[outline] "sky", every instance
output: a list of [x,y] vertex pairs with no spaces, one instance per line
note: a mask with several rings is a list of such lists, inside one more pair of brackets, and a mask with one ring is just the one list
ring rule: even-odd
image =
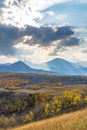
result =
[[28,64],[31,62],[34,63],[42,63],[51,60],[55,58],[60,58],[73,62],[82,62],[87,63],[87,0],[0,0],[0,63],[10,63],[15,62],[19,60],[23,61]]

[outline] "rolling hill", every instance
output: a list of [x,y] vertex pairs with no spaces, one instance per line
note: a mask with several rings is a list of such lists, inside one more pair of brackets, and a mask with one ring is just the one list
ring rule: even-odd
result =
[[67,114],[62,115],[58,117],[53,117],[55,118],[48,119],[34,123],[31,123],[27,125],[11,129],[12,130],[87,130],[87,109],[83,110],[82,110],[75,112],[74,112]]

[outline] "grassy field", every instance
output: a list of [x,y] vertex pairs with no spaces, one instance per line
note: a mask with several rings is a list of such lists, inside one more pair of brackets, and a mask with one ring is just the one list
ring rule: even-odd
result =
[[[9,73],[0,73],[0,96],[2,92],[4,96],[5,94],[6,96],[9,92],[13,92],[12,93],[17,95],[33,93],[37,92],[42,93],[44,92],[52,95],[61,95],[65,92],[64,91],[76,89],[83,90],[87,90],[87,77],[85,76],[65,76],[49,75],[32,74],[25,74]],[[62,85],[60,86],[56,85],[57,81],[58,82],[62,83]]]
[[[10,73],[0,73],[0,96],[2,92],[4,96],[5,95],[10,95],[7,93],[11,92],[9,93],[13,92],[12,93],[17,95],[26,94],[24,95],[31,93],[37,93],[35,92],[43,93],[43,92],[53,95],[61,95],[65,92],[64,91],[76,89],[83,90],[87,90],[87,77],[85,76],[65,76],[49,75],[32,74],[26,74]],[[62,85],[60,86],[56,85],[57,81],[58,82],[62,83]]]
[[[34,123],[33,123],[23,126],[12,129],[11,127],[11,130],[87,130],[87,109],[83,110],[82,110],[75,112],[73,112],[68,114],[60,115],[62,116],[52,118],[45,120]],[[10,130],[9,128],[8,130]]]
[[[0,73],[0,129],[1,130],[1,128],[4,128],[4,130],[86,130],[87,125],[86,121],[87,119],[86,114],[87,116],[87,110],[75,112],[76,113],[67,114],[57,117],[42,121],[40,120],[45,119],[46,119],[50,116],[51,117],[59,115],[62,113],[65,113],[72,110],[73,111],[84,109],[86,107],[87,109],[87,81],[87,77],[83,76],[61,76],[49,75],[29,74],[24,74],[4,73]],[[65,91],[66,91],[70,92],[72,90],[74,93],[77,89],[76,95],[71,92],[73,94],[69,96],[67,100],[67,96],[64,96]],[[15,125],[15,127],[20,126],[25,124],[29,124],[22,127],[17,128],[13,129]],[[31,123],[31,124],[28,122],[36,122],[34,121],[39,121],[41,122]],[[47,108],[47,103],[49,103],[49,107]],[[46,108],[49,112],[47,114]],[[70,107],[70,101],[73,106],[71,105]],[[30,115],[31,111],[33,116]],[[12,129],[7,129],[10,127]],[[68,100],[68,105],[67,106],[67,102]],[[58,109],[56,108],[60,108],[60,110]]]

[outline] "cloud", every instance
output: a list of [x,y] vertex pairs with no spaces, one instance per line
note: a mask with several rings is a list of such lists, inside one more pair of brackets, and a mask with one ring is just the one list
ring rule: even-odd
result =
[[5,54],[5,55],[8,54],[13,54],[14,52],[14,47],[12,47],[16,44],[16,40],[17,40],[21,37],[21,33],[23,33],[16,27],[8,25],[2,25],[1,23],[0,28],[0,53]]
[[[32,10],[37,11],[41,11],[46,9],[57,4],[70,3],[70,2],[79,3],[87,3],[87,1],[85,0],[80,0],[74,1],[76,0],[37,0],[39,1],[32,0],[32,2],[30,2],[30,7],[31,5]],[[37,5],[37,6],[36,7],[36,5]]]
[[[46,10],[47,9],[55,5],[62,3],[62,4],[65,3],[71,3],[69,2],[77,3],[73,0],[66,0],[68,1],[64,0],[41,0],[37,1],[33,0],[29,1],[31,0],[0,0],[0,16],[3,18],[0,18],[0,23],[2,23],[14,25],[18,27],[21,26],[19,27],[24,27],[24,25],[36,26],[40,26],[40,22],[42,22],[39,20],[42,20],[45,14]],[[54,14],[50,9],[48,12],[48,20],[50,15],[54,18]],[[62,15],[61,16],[60,14],[58,19],[62,20],[66,17]],[[84,1],[86,0],[81,1],[83,0],[79,0],[76,2],[83,2],[87,3],[87,2]],[[48,21],[50,22],[49,19]],[[55,22],[55,19],[54,20]]]
[[74,32],[70,29],[71,28],[67,26],[61,27],[55,27],[57,28],[53,27],[55,28],[51,27],[37,27],[39,28],[35,27],[27,26],[25,29],[24,35],[28,36],[32,36],[32,37],[29,42],[29,39],[28,41],[26,40],[25,44],[33,45],[37,44],[37,45],[46,47],[47,46],[51,46],[53,42],[58,40],[63,39],[74,34]]
[[87,3],[87,0],[78,0],[75,2],[83,3]]
[[0,23],[4,24],[5,23],[7,25],[12,24],[10,25],[14,25],[18,27],[24,27],[24,25],[28,24],[26,25],[39,26],[39,23],[38,23],[33,19],[37,18],[41,18],[42,16],[43,15],[39,12],[35,12],[30,10],[30,5],[29,7],[30,3],[29,5],[30,2],[26,0],[4,0],[4,2],[1,0],[0,3],[0,14],[1,18],[0,19]]
[[79,44],[79,39],[75,37],[69,37],[65,39],[60,43],[62,45],[60,46],[69,47],[78,46]]
[[82,51],[83,53],[87,53],[87,49],[83,49]]
[[[78,1],[72,0],[41,0],[37,1],[33,0],[31,2],[30,0],[30,5],[32,10],[37,11],[41,11],[51,7],[57,4],[70,3],[70,2],[77,3],[87,3],[87,1],[85,0],[76,0]],[[26,1],[27,3],[27,0]]]
[[61,14],[57,16],[56,19],[62,21],[66,19],[67,19],[67,14]]
[[[46,9],[54,5],[62,3],[66,3],[66,0],[40,0],[38,1],[32,0],[32,2],[30,2],[30,3],[32,10],[37,11],[41,11]],[[70,2],[72,0],[67,0],[67,2]],[[37,6],[36,7],[36,5],[37,5]]]
[[60,41],[59,42],[54,49],[52,53],[48,54],[50,55],[53,56],[55,55],[59,55],[57,54],[65,51],[68,51],[66,50],[72,47],[79,46],[79,41],[81,40],[75,37],[68,37]]
[[87,33],[87,27],[74,27],[73,31],[74,29],[74,32],[79,33]]
[[[4,0],[0,0],[0,19],[3,19],[1,18],[2,16],[2,15],[4,12],[2,9],[6,8],[5,1]],[[1,20],[0,21],[1,23]]]
[[5,1],[4,0],[0,0],[0,8],[7,7],[5,5]]
[[[39,57],[40,61],[42,57],[42,51],[44,52],[45,58],[43,59],[49,58],[48,54],[50,53],[54,53],[55,57],[59,55],[58,54],[59,52],[62,56],[62,52],[67,55],[69,51],[71,51],[78,48],[86,48],[82,46],[85,45],[83,46],[87,46],[86,44],[87,38],[86,40],[87,31],[86,27],[78,28],[74,28],[77,30],[73,30],[68,26],[66,26],[62,23],[68,23],[76,25],[76,21],[79,23],[81,19],[82,23],[86,22],[86,9],[84,9],[84,11],[82,11],[83,9],[82,3],[83,3],[87,3],[87,1],[85,0],[76,0],[78,1],[72,0],[41,0],[37,1],[33,0],[0,0],[0,55],[11,56],[15,55],[16,56],[21,55],[24,59],[27,54],[27,60],[29,56],[30,56],[32,60],[32,56],[37,61],[38,54],[40,58]],[[73,16],[74,12],[78,15],[79,10],[84,13],[83,14],[84,18],[80,19],[79,17],[77,21],[77,15],[74,15]],[[72,8],[68,15],[68,11],[71,9],[69,8],[74,7],[74,4],[76,5],[75,8],[78,5],[77,12],[77,14],[75,9],[73,13]],[[63,25],[60,27],[54,27],[53,24],[58,25]],[[81,37],[79,38],[84,40],[81,43],[80,40],[76,37]],[[86,51],[87,50],[83,50],[83,55],[85,55]],[[45,26],[43,25],[48,25],[46,24],[51,24],[52,26]],[[56,4],[61,4],[65,6],[58,5]],[[82,4],[76,4],[80,2]],[[79,45],[79,41],[80,43],[80,47],[78,47]],[[73,6],[69,5],[73,4]],[[81,6],[81,10],[80,10],[80,6]],[[82,50],[80,50],[81,52],[82,53]],[[62,8],[65,7],[65,9]],[[53,6],[56,5],[55,7]]]
[[61,44],[59,45],[62,45],[57,47],[57,48],[62,47],[63,45],[63,47],[67,46],[69,47],[74,46],[78,44],[79,44],[79,40],[76,38],[71,38],[72,35],[73,37],[74,32],[71,30],[69,26],[57,27],[50,26],[49,28],[49,26],[45,27],[44,26],[38,27],[27,26],[24,28],[20,28],[13,26],[9,25],[5,25],[1,24],[0,27],[0,53],[6,55],[14,54],[17,48],[15,46],[19,44],[20,43],[25,44],[31,46],[35,46],[37,45],[39,47],[43,47],[41,48],[45,47],[45,48],[49,47],[54,46],[54,42],[57,42],[58,40],[62,40]]
[[27,55],[25,56],[30,55],[34,55],[34,50],[33,52],[34,48],[33,46],[33,48],[30,46],[26,44],[20,43],[14,46],[16,49],[16,53],[14,54],[19,55],[21,55],[22,53],[22,57],[23,56]]
[[10,56],[0,55],[0,64],[7,63],[12,63],[18,61],[18,59],[14,57]]

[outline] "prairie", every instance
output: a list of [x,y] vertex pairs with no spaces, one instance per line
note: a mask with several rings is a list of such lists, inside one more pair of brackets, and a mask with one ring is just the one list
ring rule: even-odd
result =
[[[77,118],[75,116],[71,116],[76,114],[72,112],[70,117],[65,113],[85,109],[86,112],[87,110],[84,108],[87,108],[87,77],[85,76],[64,76],[35,74],[28,74],[8,73],[0,73],[0,130],[3,129],[7,129],[11,128],[11,130],[15,127],[18,129],[17,126],[23,126],[23,128],[19,127],[20,130],[25,128],[25,130],[28,130],[24,127],[28,126],[25,124],[28,124],[30,130],[35,130],[35,129],[42,130],[51,130],[51,128],[55,130],[63,130],[68,125],[72,124],[72,126],[75,126],[75,122],[77,125],[77,123],[78,122],[81,126],[78,115]],[[80,111],[78,112],[82,114],[82,120],[85,124],[84,117],[85,119],[86,115],[87,113],[84,114],[85,116],[83,116],[84,112]],[[49,128],[49,123],[53,124],[54,128],[53,127]],[[39,121],[40,121],[41,127],[39,129],[40,125],[38,123],[32,123]],[[37,124],[36,125],[37,128],[33,128],[33,124]],[[66,124],[71,120],[70,124]],[[74,117],[77,119],[79,120],[75,120],[74,119]],[[81,128],[77,129],[75,130],[80,130],[80,129]],[[70,130],[72,130],[70,127],[69,125]],[[85,130],[86,129],[81,129],[81,130]],[[45,121],[42,121],[40,120],[44,120]],[[84,127],[85,127],[85,125],[84,123]],[[64,128],[61,127],[65,126],[64,127]],[[67,130],[69,130],[68,127]],[[67,119],[69,118],[70,120]],[[65,125],[60,125],[63,124]],[[31,128],[32,125],[32,129]]]
[[[16,128],[10,130],[86,130],[87,130],[87,109],[83,109],[85,110],[81,110],[74,112],[73,112],[66,114],[56,117],[48,119],[41,121],[40,121],[33,123],[28,124],[20,127],[16,127]],[[11,129],[7,129],[9,130]]]

